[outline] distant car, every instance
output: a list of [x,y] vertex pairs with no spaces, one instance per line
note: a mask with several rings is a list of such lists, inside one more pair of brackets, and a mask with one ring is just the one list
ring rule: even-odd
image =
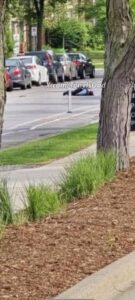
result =
[[11,78],[10,73],[9,74],[8,70],[5,70],[4,74],[5,82],[5,87],[7,91],[12,91],[13,87],[13,82]]
[[31,88],[32,86],[31,74],[27,69],[24,64],[19,58],[20,57],[14,57],[12,58],[6,59],[5,64],[5,66],[9,73],[13,82],[13,86],[16,87],[20,87],[22,89]]
[[91,59],[86,58],[86,56],[84,54],[80,53],[68,53],[68,54],[72,61],[76,64],[78,72],[78,76],[82,79],[85,79],[87,75],[88,76],[91,78],[94,78],[95,76],[95,67],[92,63]]
[[63,66],[64,69],[65,79],[70,80],[73,78],[73,79],[77,79],[78,77],[78,72],[76,64],[75,64],[67,54],[55,54],[55,58],[56,60],[61,62]]
[[46,67],[42,66],[40,59],[36,56],[20,56],[19,58],[24,64],[31,74],[31,78],[33,83],[36,83],[39,87],[42,84],[48,84],[49,80],[49,78],[48,69]]
[[57,83],[59,81],[63,82],[64,80],[64,72],[63,65],[59,62],[54,59],[53,54],[52,55],[46,51],[30,51],[32,52],[27,52],[26,51],[25,56],[37,56],[40,60],[42,65],[46,67],[47,67],[49,75],[49,80],[53,82],[53,83]]

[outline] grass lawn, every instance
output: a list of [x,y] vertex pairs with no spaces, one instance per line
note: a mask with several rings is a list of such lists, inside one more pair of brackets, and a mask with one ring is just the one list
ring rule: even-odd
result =
[[95,142],[96,138],[98,124],[93,124],[92,125],[88,125],[84,127],[68,131],[64,133],[51,137],[44,139],[40,139],[28,142],[18,146],[6,149],[0,151],[0,166],[9,165],[33,164],[46,163],[53,160],[64,157],[82,149],[90,145]]
[[86,50],[86,55],[91,58],[94,65],[95,65],[96,69],[100,68],[104,68],[104,51],[102,50],[90,50],[87,52]]

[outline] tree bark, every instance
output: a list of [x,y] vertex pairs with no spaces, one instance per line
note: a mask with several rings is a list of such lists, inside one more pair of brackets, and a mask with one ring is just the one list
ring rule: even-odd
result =
[[42,48],[42,40],[43,26],[44,10],[44,0],[34,0],[35,10],[36,8],[37,20],[37,50],[41,50]]
[[37,17],[37,50],[41,50],[42,48],[42,41],[43,27],[43,18],[42,14],[39,14]]
[[4,114],[4,108],[6,100],[5,84],[4,75],[4,22],[5,12],[6,4],[6,0],[1,0],[0,3],[0,147],[1,149],[2,136],[3,122],[4,122],[3,118]]
[[115,151],[117,158],[117,169],[120,170],[126,169],[129,165],[129,143],[130,121],[130,106],[132,87],[134,78],[135,60],[135,33],[133,29],[132,20],[128,2],[128,0],[106,0],[107,26],[108,37],[106,46],[105,63],[105,69],[104,78],[102,84],[102,91],[100,113],[99,128],[97,140],[97,151],[101,150],[106,151],[111,150]]

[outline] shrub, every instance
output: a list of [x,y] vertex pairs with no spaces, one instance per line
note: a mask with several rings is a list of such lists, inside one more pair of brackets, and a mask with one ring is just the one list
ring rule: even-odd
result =
[[98,156],[92,156],[90,155],[86,157],[82,157],[80,160],[73,162],[71,166],[67,168],[66,168],[65,172],[62,176],[62,180],[60,184],[60,192],[65,199],[69,202],[73,200],[74,199],[81,198],[88,195],[93,192],[105,182],[109,180],[114,176],[115,172],[116,165],[115,160],[115,156],[110,152],[106,154],[100,153],[96,155]]
[[0,223],[3,224],[12,224],[13,222],[13,215],[12,202],[11,197],[9,193],[6,180],[2,180],[0,183]]
[[40,185],[29,185],[29,186],[27,189],[26,187],[27,205],[26,209],[27,211],[29,220],[32,221],[36,220],[56,211],[60,208],[60,200],[57,193],[54,191],[49,187],[43,184],[38,184]]

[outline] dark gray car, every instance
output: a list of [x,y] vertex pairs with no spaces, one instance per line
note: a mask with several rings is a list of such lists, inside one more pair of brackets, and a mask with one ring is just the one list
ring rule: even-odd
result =
[[17,58],[13,58],[15,57],[11,58],[10,58],[5,61],[5,66],[6,68],[9,72],[11,76],[13,82],[13,86],[16,87],[20,87],[22,89],[31,88],[32,86],[31,74],[27,69],[22,61]]

